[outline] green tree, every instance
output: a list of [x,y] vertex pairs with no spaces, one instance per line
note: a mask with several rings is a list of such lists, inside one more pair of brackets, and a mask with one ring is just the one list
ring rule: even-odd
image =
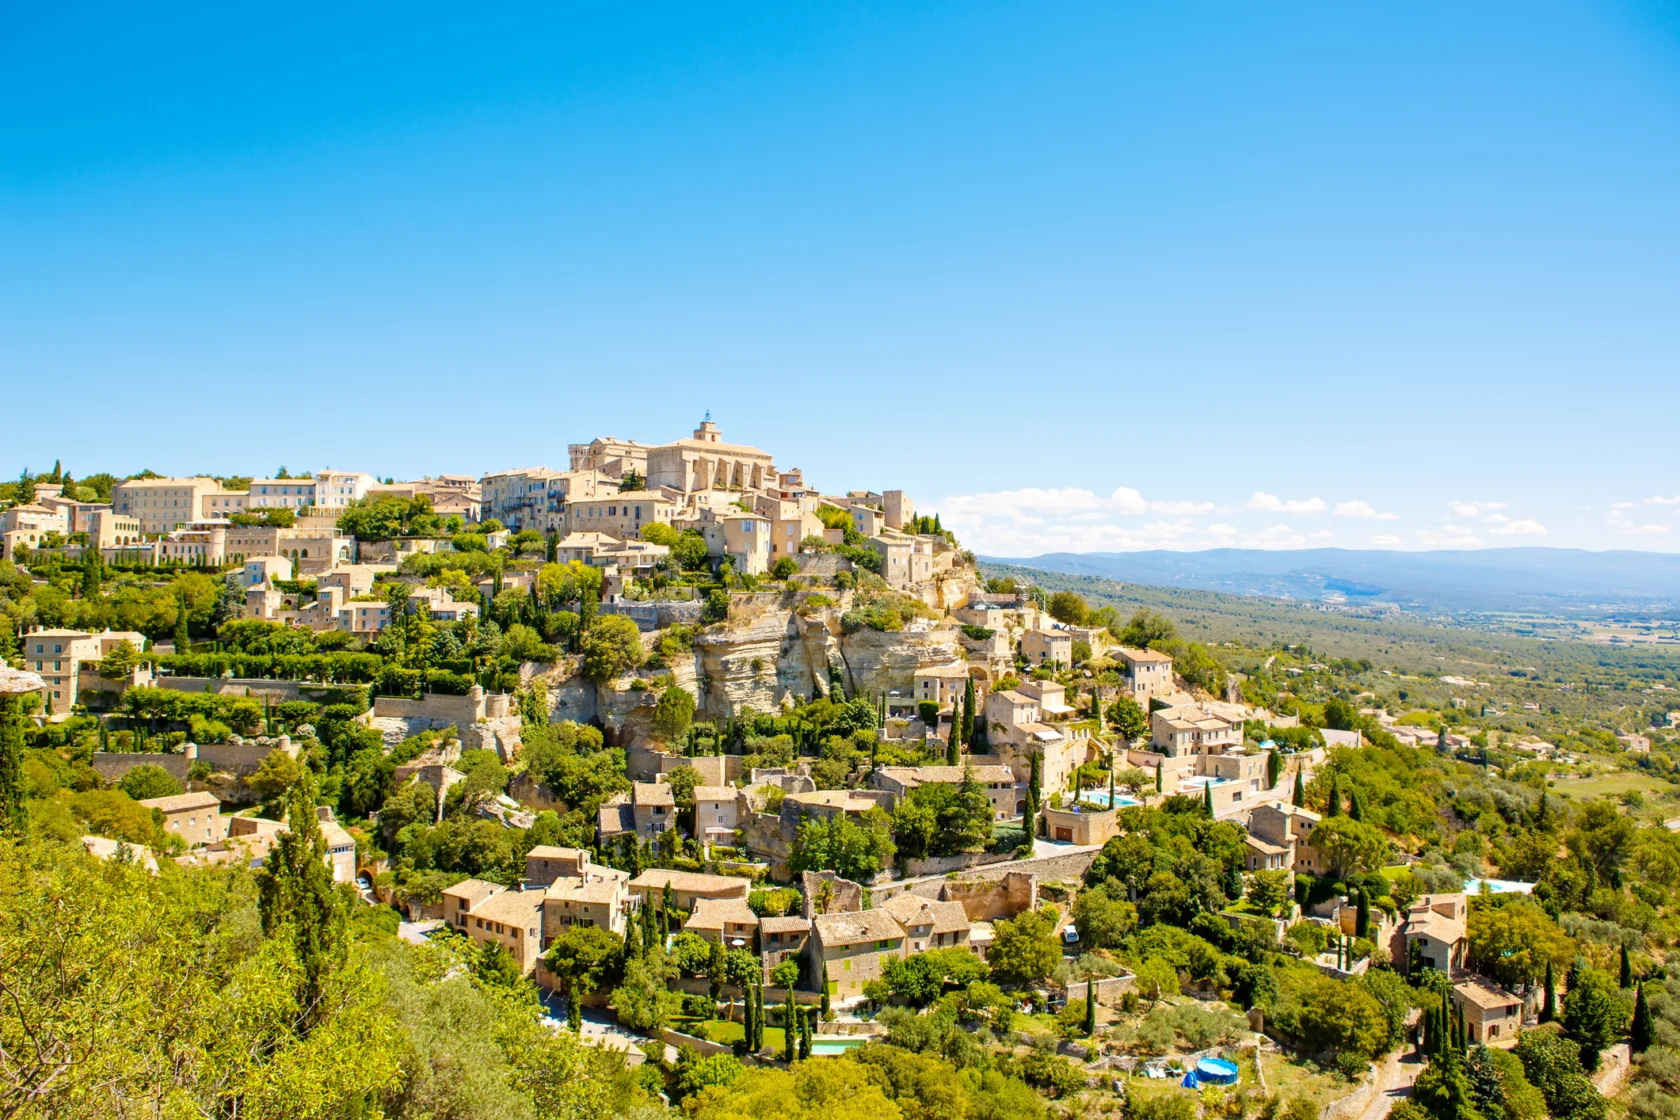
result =
[[662,692],[655,707],[653,718],[653,730],[667,743],[678,743],[687,733],[692,723],[695,710],[695,700],[691,694],[679,686],[671,685]]
[[119,782],[119,788],[135,801],[171,796],[182,793],[181,785],[163,767],[152,764],[143,764],[128,771]]
[[1054,936],[1053,923],[1044,911],[1025,911],[1013,920],[1002,920],[996,923],[994,943],[986,958],[993,974],[1006,981],[1024,985],[1041,981],[1052,973],[1061,960],[1061,950]]
[[1297,808],[1305,808],[1305,794],[1301,769],[1297,768],[1295,773],[1292,803]]
[[1573,944],[1542,906],[1526,898],[1516,898],[1496,907],[1479,907],[1468,916],[1467,931],[1469,962],[1473,968],[1509,986],[1531,986],[1548,974],[1554,961],[1566,959],[1573,953]]
[[1626,1020],[1626,1013],[1609,976],[1594,969],[1582,970],[1579,983],[1570,987],[1564,997],[1561,1020],[1568,1035],[1579,1044],[1581,1064],[1589,1071],[1597,1068],[1601,1051],[1610,1045],[1620,1036]]
[[645,656],[638,629],[633,621],[621,615],[608,615],[598,620],[582,639],[583,673],[589,679],[597,683],[604,683],[641,664]]
[[623,946],[617,937],[595,925],[580,924],[567,927],[554,937],[545,956],[546,967],[561,981],[563,992],[575,1002],[577,998],[599,990],[617,975],[623,964]]
[[1136,966],[1134,984],[1139,996],[1149,1002],[1153,1006],[1169,996],[1177,995],[1180,989],[1179,973],[1172,963],[1163,957],[1155,956],[1146,958]]
[[669,989],[668,982],[675,977],[675,970],[662,951],[656,948],[638,957],[626,960],[622,979],[613,990],[613,1004],[622,1023],[631,1029],[643,1033],[655,1034],[668,1027],[680,1010],[681,998],[679,993]]
[[1077,893],[1074,900],[1072,914],[1082,947],[1086,949],[1114,949],[1122,946],[1126,937],[1136,928],[1138,921],[1137,909],[1129,900],[1113,898],[1104,883]]
[[1122,694],[1109,705],[1107,716],[1108,722],[1122,742],[1128,744],[1138,741],[1149,734],[1149,722],[1141,707],[1132,697]]
[[961,740],[963,744],[972,747],[974,739],[976,718],[975,710],[976,702],[976,695],[973,677],[967,677],[965,681],[962,705],[961,726]]
[[258,876],[258,901],[263,933],[288,945],[300,974],[297,987],[298,1033],[307,1034],[328,1011],[321,1001],[330,975],[343,964],[348,944],[342,902],[333,882],[326,842],[316,814],[316,789],[312,773],[305,768],[286,796],[286,830],[277,837]]
[[1312,829],[1312,845],[1324,856],[1337,878],[1352,873],[1377,871],[1381,866],[1388,850],[1388,842],[1381,832],[1370,825],[1343,817],[1327,817]]

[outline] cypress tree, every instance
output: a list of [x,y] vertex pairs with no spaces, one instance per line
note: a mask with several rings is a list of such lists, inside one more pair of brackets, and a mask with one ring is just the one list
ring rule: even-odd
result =
[[749,1053],[752,1052],[754,1033],[754,1022],[755,1008],[753,996],[753,989],[750,985],[745,992],[744,1009],[743,1039]]
[[974,734],[976,697],[973,678],[969,677],[965,682],[962,723],[962,742],[966,745],[972,746]]
[[1631,1027],[1631,1048],[1634,1053],[1641,1053],[1648,1049],[1653,1040],[1653,1028],[1651,1012],[1641,983],[1636,990],[1636,1000]]
[[1349,816],[1351,820],[1362,822],[1364,818],[1364,812],[1362,800],[1359,792],[1356,788],[1349,793]]
[[799,1012],[800,1032],[800,1060],[810,1059],[811,1054],[813,1035],[812,1016],[809,1008],[801,1008]]
[[1267,789],[1275,788],[1281,775],[1281,759],[1279,751],[1275,748],[1267,753]]
[[1630,956],[1627,947],[1623,944],[1620,950],[1620,961],[1619,984],[1620,988],[1625,990],[1633,986]]
[[1088,977],[1087,986],[1087,996],[1084,1021],[1084,1028],[1087,1036],[1094,1037],[1096,1030],[1096,1004],[1094,988],[1094,979]]
[[1305,797],[1303,780],[1301,770],[1298,768],[1295,774],[1293,794],[1292,802],[1295,808],[1305,808]]
[[1370,914],[1367,892],[1361,887],[1357,894],[1356,917],[1356,937],[1365,938],[1369,936]]
[[1540,1022],[1544,1023],[1554,1021],[1556,1014],[1556,994],[1553,961],[1547,960],[1544,985],[1544,1001],[1539,1014]]
[[1211,790],[1211,784],[1204,785],[1204,812],[1207,818],[1211,820],[1214,816],[1214,808]]
[[1041,767],[1042,763],[1041,756],[1035,752],[1030,756],[1029,763],[1030,767],[1027,797],[1027,813],[1024,823],[1029,834],[1029,838],[1036,835],[1040,802]]
[[1163,792],[1164,786],[1164,763],[1158,761],[1156,770],[1155,783],[1156,792],[1159,793]]
[[826,984],[821,994],[820,1013],[825,1020],[830,1014],[831,1010],[831,1005],[829,993]]
[[959,715],[954,711],[946,749],[946,765],[951,766],[956,766],[960,764],[960,744],[961,720]]
[[797,1059],[796,1042],[799,1031],[797,1021],[793,989],[790,987],[787,991],[784,1013],[784,1051],[785,1061],[790,1065]]
[[1099,731],[1102,725],[1102,709],[1099,686],[1092,684],[1090,718],[1096,721]]
[[1335,817],[1340,815],[1341,809],[1341,802],[1339,782],[1339,775],[1332,772],[1325,814],[1326,817]]
[[1110,766],[1109,795],[1108,806],[1111,810],[1115,808],[1115,777],[1112,760]]
[[1549,827],[1549,805],[1546,791],[1542,790],[1537,806],[1535,817],[1535,827],[1544,830]]
[[343,962],[349,946],[344,912],[327,860],[327,847],[316,812],[316,786],[311,772],[305,769],[287,793],[287,830],[279,834],[258,878],[259,910],[264,934],[290,942],[300,971],[297,996],[303,1014],[299,1033],[308,1033],[327,1010],[322,998],[327,978]]

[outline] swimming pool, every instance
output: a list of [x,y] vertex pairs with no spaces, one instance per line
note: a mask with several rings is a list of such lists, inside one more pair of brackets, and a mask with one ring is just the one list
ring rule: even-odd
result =
[[813,1056],[832,1056],[841,1055],[852,1049],[863,1046],[867,1040],[863,1038],[819,1038],[812,1041],[811,1052]]
[[[1108,789],[1099,790],[1083,790],[1079,795],[1079,800],[1095,803],[1106,809],[1110,806]],[[1116,793],[1113,803],[1113,807],[1120,808],[1137,806],[1142,803],[1123,794]]]
[[1524,882],[1490,879],[1470,879],[1465,882],[1464,890],[1467,895],[1478,895],[1481,887],[1485,883],[1492,894],[1530,894],[1536,884]]
[[1196,1064],[1197,1079],[1203,1082],[1222,1085],[1234,1084],[1238,1080],[1239,1070],[1235,1064],[1225,1060],[1216,1058],[1203,1058]]

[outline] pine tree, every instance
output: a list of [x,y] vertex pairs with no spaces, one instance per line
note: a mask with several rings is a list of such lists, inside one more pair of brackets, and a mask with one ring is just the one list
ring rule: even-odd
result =
[[962,730],[961,735],[963,744],[968,746],[972,749],[975,725],[975,714],[976,696],[973,678],[969,677],[965,682],[962,713]]
[[279,834],[258,877],[258,898],[262,929],[267,936],[289,943],[301,973],[297,994],[301,1017],[296,1029],[305,1034],[329,1011],[322,1000],[327,979],[346,958],[348,939],[344,912],[327,858],[329,851],[316,814],[316,786],[311,772],[306,769],[287,793],[287,830]]
[[1088,977],[1087,986],[1087,995],[1084,1020],[1084,1027],[1087,1037],[1094,1037],[1097,1025],[1094,979]]
[[1629,952],[1627,946],[1623,944],[1620,950],[1620,960],[1619,987],[1624,990],[1633,987],[1631,964]]
[[1545,1023],[1553,1021],[1556,1016],[1556,993],[1553,962],[1547,960],[1544,985],[1544,1001],[1539,1014],[1540,1022]]
[[1326,817],[1335,817],[1340,815],[1341,809],[1341,799],[1339,781],[1339,775],[1332,772],[1325,814]]
[[1301,771],[1298,767],[1295,776],[1292,803],[1295,808],[1305,808],[1305,796],[1303,780]]
[[1653,1040],[1653,1029],[1652,1016],[1642,982],[1636,990],[1636,1000],[1631,1027],[1631,1048],[1634,1053],[1641,1053],[1649,1048]]

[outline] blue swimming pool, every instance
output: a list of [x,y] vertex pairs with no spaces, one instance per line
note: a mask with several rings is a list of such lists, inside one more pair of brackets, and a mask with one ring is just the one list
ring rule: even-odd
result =
[[1219,1058],[1204,1058],[1197,1063],[1195,1071],[1199,1081],[1206,1083],[1225,1085],[1237,1083],[1240,1069],[1233,1063]]

